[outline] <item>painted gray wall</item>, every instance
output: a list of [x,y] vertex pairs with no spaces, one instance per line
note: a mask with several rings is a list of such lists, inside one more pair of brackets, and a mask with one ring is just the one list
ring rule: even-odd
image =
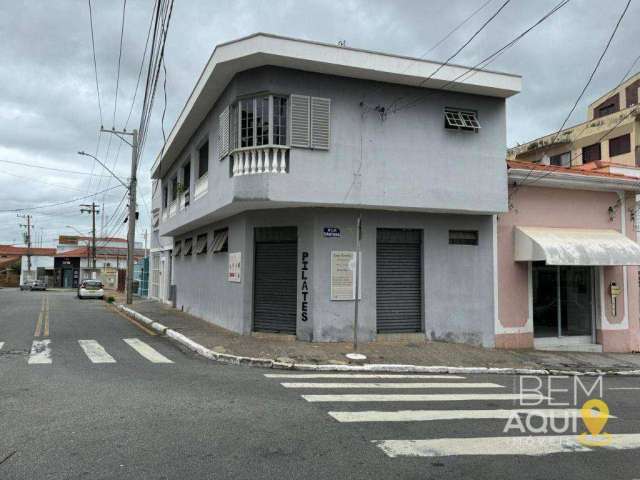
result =
[[[252,326],[253,298],[253,260],[254,228],[260,226],[298,226],[298,312],[297,335],[300,339],[318,341],[349,341],[352,337],[354,301],[330,301],[330,259],[332,250],[354,250],[356,210],[325,208],[286,209],[248,212],[180,236],[180,240],[225,226],[229,226],[229,252],[242,251],[242,284],[227,282],[228,255],[224,253],[179,258],[174,260],[174,281],[178,286],[177,307],[211,322],[238,333],[250,333]],[[360,303],[360,320],[359,337],[364,341],[376,339],[376,228],[415,228],[423,231],[424,326],[427,338],[493,346],[493,301],[492,216],[364,211],[362,247],[362,299]],[[301,255],[304,250],[309,253],[310,266],[307,276],[311,279],[308,322],[301,321]],[[448,229],[478,229],[480,241],[478,246],[448,245]],[[342,238],[325,238],[321,231],[327,226],[341,228]]]
[[[163,181],[168,181],[183,163],[191,159],[191,192],[196,178],[195,162],[197,149],[208,137],[210,157],[208,194],[160,225],[161,234],[175,235],[245,210],[289,206],[366,206],[372,208],[467,213],[491,213],[507,211],[506,155],[505,100],[491,97],[422,89],[273,67],[263,67],[241,73],[234,78],[173,166],[162,174]],[[218,114],[239,96],[265,91],[286,94],[293,93],[331,98],[331,144],[329,152],[295,148],[290,151],[290,173],[229,177],[230,158],[219,160],[216,153]],[[477,110],[482,127],[479,133],[445,130],[443,117],[444,106]],[[425,99],[415,107],[388,115],[384,121],[370,108],[377,105],[388,105],[397,98],[413,99],[417,97]],[[365,107],[359,105],[364,99]]]

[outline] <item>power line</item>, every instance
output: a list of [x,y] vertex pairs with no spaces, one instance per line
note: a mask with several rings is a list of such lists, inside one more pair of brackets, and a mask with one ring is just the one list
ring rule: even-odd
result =
[[[473,34],[470,38],[469,38],[451,55],[442,63],[427,77],[420,82],[417,87],[420,87],[432,78],[465,48],[489,25],[510,2],[512,0],[506,0]],[[393,108],[403,97],[399,97],[390,104],[389,109]]]
[[126,4],[126,0],[123,0],[121,27],[120,38],[119,51],[117,71],[116,82],[115,97],[114,104],[113,121],[112,125],[115,129],[115,123],[116,117],[118,96],[119,86],[119,82],[121,65],[121,61],[123,48],[123,38],[125,23]]
[[91,35],[91,39],[93,55],[93,61],[95,76],[96,87],[98,102],[100,121],[101,127],[103,123],[103,119],[101,103],[98,76],[96,57],[95,48],[95,44],[93,23],[92,14],[91,0],[88,0],[89,14]]
[[621,22],[630,6],[631,0],[628,0],[621,14],[618,19],[612,32],[598,60],[587,81],[567,116],[553,138],[551,142],[553,144],[565,126],[567,122],[577,107],[578,104],[591,82],[603,59],[618,29]]
[[472,18],[494,0],[488,0],[474,11],[460,23],[447,34],[420,57],[421,58],[425,57],[430,53],[437,48],[449,38]]
[[115,185],[115,186],[93,194],[75,198],[70,200],[52,204],[48,204],[31,207],[27,207],[14,209],[4,209],[0,210],[0,213],[13,212],[17,212],[54,207],[71,203],[88,198],[92,197],[99,194],[112,190],[116,188],[121,188],[123,185]]
[[79,189],[71,187],[66,185],[49,182],[47,182],[38,178],[32,177],[23,176],[14,174],[10,172],[0,171],[0,174],[8,175],[17,178],[40,183],[46,185],[53,186],[59,188],[76,191],[77,192],[83,192],[84,190]]
[[42,165],[29,164],[21,162],[6,160],[0,160],[1,163],[4,163],[18,165],[25,167],[35,168],[52,171],[60,172],[70,174],[75,174],[95,176],[104,177],[109,177],[109,175],[93,174],[89,172],[83,171],[79,171],[63,169],[58,168],[41,166]]
[[439,87],[439,91],[423,95],[423,96],[412,103],[408,103],[402,106],[393,108],[393,114],[403,110],[414,107],[423,101],[435,95],[441,95],[442,91],[463,77],[469,75],[469,78],[479,72],[479,66],[483,68],[508,49],[512,47],[525,36],[569,3],[570,0],[562,0],[555,6],[533,24],[518,35],[502,47],[491,54],[473,66],[466,69],[464,72],[453,79],[446,82]]

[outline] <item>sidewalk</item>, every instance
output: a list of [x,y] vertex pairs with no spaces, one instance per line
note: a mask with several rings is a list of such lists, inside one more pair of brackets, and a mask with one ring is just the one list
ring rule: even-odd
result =
[[[284,363],[319,365],[348,365],[379,364],[433,366],[577,371],[628,372],[640,369],[640,354],[549,352],[526,350],[506,350],[488,349],[462,344],[424,341],[394,342],[378,342],[362,344],[357,351],[367,356],[365,362],[349,360],[345,355],[353,351],[351,343],[314,343],[298,341],[289,336],[267,335],[239,335],[152,300],[134,298],[134,304],[128,307],[150,319],[178,332],[195,342],[217,353],[247,357],[265,358]],[[123,303],[123,299],[118,296],[115,303]]]

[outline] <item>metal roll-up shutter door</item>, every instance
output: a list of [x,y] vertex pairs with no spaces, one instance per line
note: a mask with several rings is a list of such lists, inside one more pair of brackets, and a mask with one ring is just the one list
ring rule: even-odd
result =
[[276,332],[292,334],[296,334],[297,302],[297,231],[295,227],[283,228],[256,228],[255,233],[254,309],[254,331]]
[[377,267],[376,282],[377,333],[399,333],[422,332],[422,238],[421,231],[416,230],[377,229],[376,265]]

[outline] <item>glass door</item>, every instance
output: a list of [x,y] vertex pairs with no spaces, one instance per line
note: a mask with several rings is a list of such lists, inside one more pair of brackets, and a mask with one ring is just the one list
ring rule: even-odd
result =
[[592,334],[594,313],[594,273],[591,267],[575,266],[568,267],[560,266],[548,266],[541,262],[533,262],[532,267],[532,289],[534,337],[588,336]]

